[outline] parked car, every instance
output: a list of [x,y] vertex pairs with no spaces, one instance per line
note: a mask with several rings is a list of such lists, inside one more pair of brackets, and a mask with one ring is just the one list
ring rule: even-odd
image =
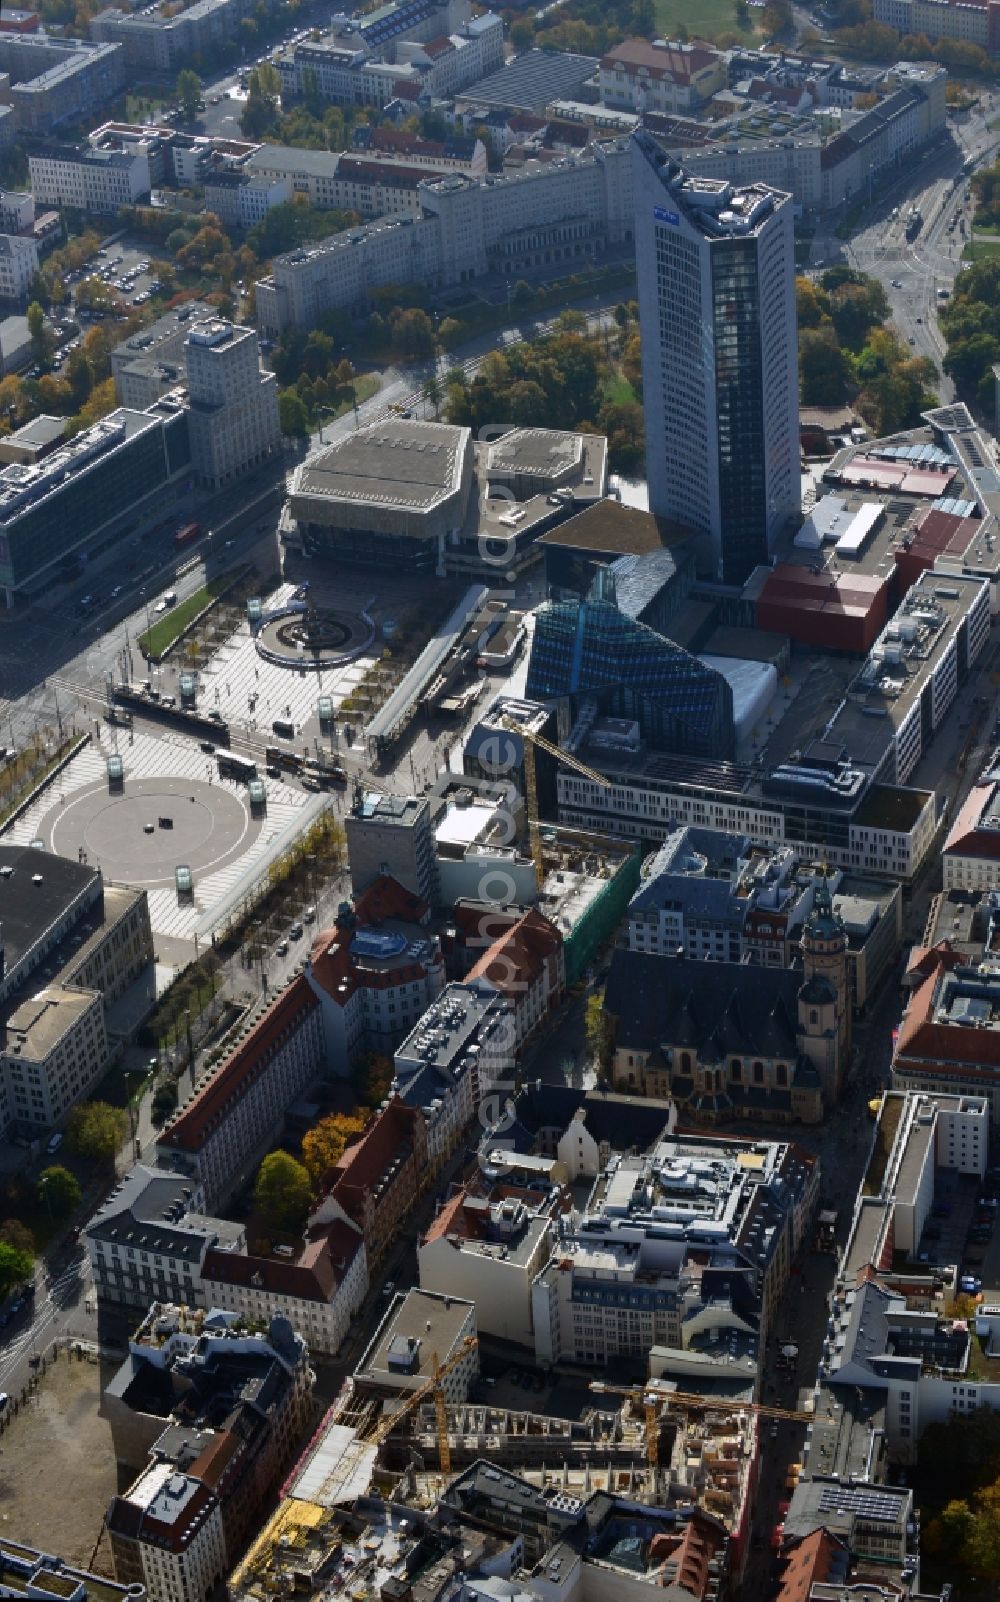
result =
[[303,926],[301,922],[297,921],[290,925],[289,932],[289,936],[293,939],[298,939],[302,937],[303,933]]

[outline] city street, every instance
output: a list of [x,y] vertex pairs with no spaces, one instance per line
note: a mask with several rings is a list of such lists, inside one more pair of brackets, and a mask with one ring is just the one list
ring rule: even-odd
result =
[[[927,355],[939,369],[946,348],[937,323],[937,290],[950,289],[962,265],[962,251],[969,235],[947,226],[957,207],[971,228],[971,205],[965,201],[966,182],[955,184],[967,160],[985,164],[1000,148],[1000,135],[989,126],[996,114],[996,99],[989,93],[980,106],[955,123],[947,135],[906,163],[897,177],[878,186],[849,243],[836,238],[837,215],[822,220],[811,245],[810,262],[812,271],[845,261],[882,282],[892,309],[892,320],[915,354]],[[912,242],[905,238],[907,214],[912,204],[918,207],[924,219],[920,232]],[[942,403],[955,398],[952,383],[943,373],[937,387]]]

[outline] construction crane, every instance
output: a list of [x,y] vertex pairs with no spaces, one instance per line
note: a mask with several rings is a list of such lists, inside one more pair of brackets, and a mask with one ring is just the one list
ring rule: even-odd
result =
[[428,1398],[433,1397],[435,1407],[436,1429],[440,1472],[446,1476],[451,1474],[451,1457],[448,1436],[447,1406],[441,1381],[478,1346],[477,1336],[466,1337],[442,1364],[436,1352],[432,1354],[432,1374],[430,1379],[408,1396],[399,1409],[385,1417],[379,1425],[364,1438],[369,1445],[381,1446],[402,1420]]
[[659,1466],[659,1429],[661,1409],[666,1405],[674,1406],[686,1411],[703,1410],[717,1410],[750,1412],[762,1417],[808,1423],[813,1416],[809,1413],[780,1408],[766,1404],[678,1391],[659,1390],[655,1386],[639,1387],[621,1387],[596,1380],[591,1382],[589,1388],[592,1392],[621,1396],[641,1406],[643,1410],[647,1462],[652,1469]]
[[544,871],[540,837],[535,750],[536,746],[561,763],[604,788],[611,788],[611,780],[566,752],[543,736],[526,728],[511,718],[505,718],[502,725],[510,732],[519,735],[524,742],[524,764],[526,803],[531,853],[539,886],[543,883]]

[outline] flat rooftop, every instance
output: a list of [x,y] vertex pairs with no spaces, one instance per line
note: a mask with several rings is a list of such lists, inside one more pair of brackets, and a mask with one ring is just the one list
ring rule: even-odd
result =
[[5,957],[5,971],[9,972],[45,935],[55,922],[88,891],[94,892],[102,879],[99,870],[51,853],[20,846],[0,844],[0,919]]
[[693,531],[687,527],[609,498],[603,499],[538,538],[538,547],[555,546],[598,553],[625,554],[643,554],[680,544],[693,537]]
[[23,1001],[8,1017],[6,1031],[6,1052],[22,1060],[43,1061],[80,1019],[94,1005],[95,993],[60,985],[49,985]]
[[466,1329],[471,1312],[475,1327],[474,1304],[467,1300],[412,1289],[398,1297],[355,1372],[356,1381],[400,1392],[417,1390],[433,1376],[435,1356],[443,1364]]
[[970,576],[928,572],[911,588],[871,650],[865,663],[850,685],[846,699],[825,732],[826,737],[843,744],[857,761],[873,760],[876,751],[884,750],[890,735],[901,727],[967,618],[982,589],[982,581]]
[[313,454],[294,472],[291,493],[294,502],[335,501],[388,505],[425,513],[459,488],[465,456],[471,444],[470,430],[443,424],[401,419],[370,425]]

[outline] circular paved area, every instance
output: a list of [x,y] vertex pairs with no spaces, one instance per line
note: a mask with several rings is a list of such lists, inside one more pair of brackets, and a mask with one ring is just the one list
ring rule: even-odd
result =
[[299,642],[305,619],[300,611],[287,611],[263,624],[254,638],[258,653],[273,664],[294,669],[305,667],[316,669],[334,667],[347,663],[366,649],[374,639],[374,628],[371,622],[354,613],[323,607],[317,609],[317,632],[311,643]]
[[[176,864],[188,864],[197,878],[203,878],[242,856],[260,831],[262,820],[252,818],[244,797],[224,783],[165,777],[126,781],[121,793],[109,794],[106,781],[83,789],[49,810],[38,831],[57,853],[73,859],[82,846],[90,865],[99,866],[109,880],[147,888],[173,884]],[[160,828],[160,817],[171,817],[172,827]]]

